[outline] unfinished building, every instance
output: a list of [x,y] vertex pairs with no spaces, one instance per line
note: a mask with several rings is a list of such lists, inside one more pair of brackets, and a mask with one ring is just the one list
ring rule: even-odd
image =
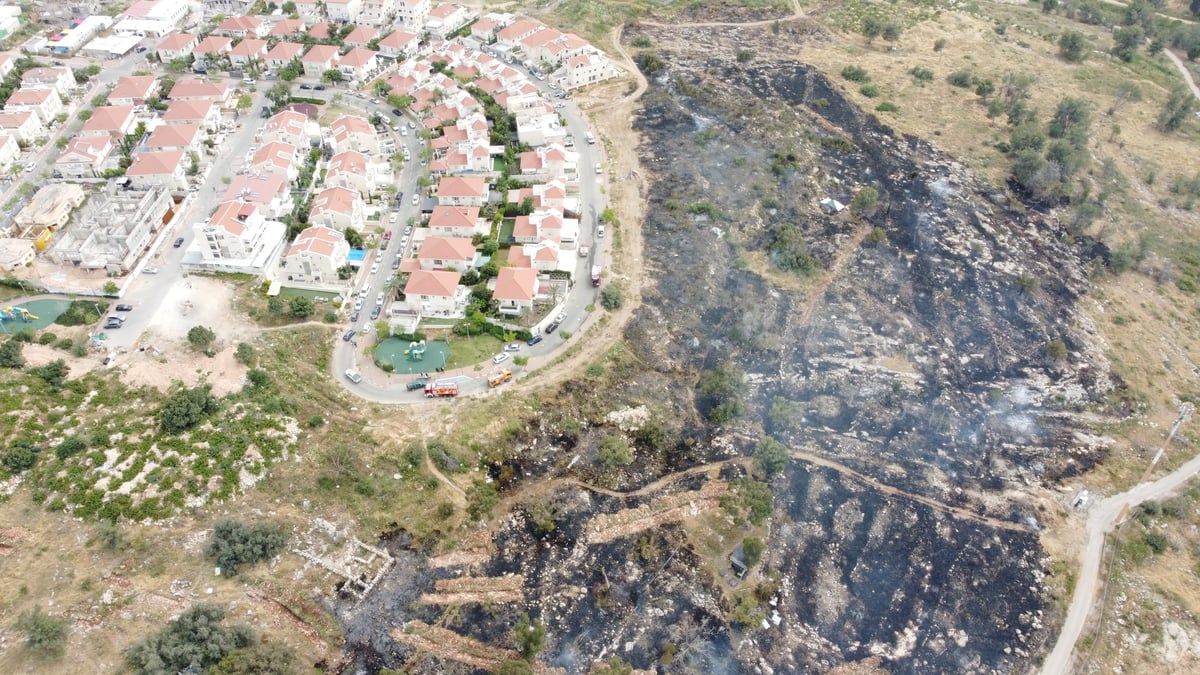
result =
[[139,257],[149,246],[155,233],[173,216],[173,202],[168,189],[157,186],[148,190],[123,190],[114,184],[87,201],[68,225],[60,231],[56,241],[45,256],[52,261],[91,270],[104,270],[108,273],[124,273],[131,270]]
[[30,201],[16,216],[13,221],[16,237],[33,240],[38,249],[44,250],[56,231],[63,227],[69,221],[72,212],[82,204],[86,195],[80,186],[68,183],[46,185],[37,191]]

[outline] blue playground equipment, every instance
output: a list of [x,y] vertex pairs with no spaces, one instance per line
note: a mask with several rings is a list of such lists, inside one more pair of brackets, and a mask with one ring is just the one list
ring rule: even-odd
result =
[[426,348],[426,344],[425,340],[420,340],[419,342],[415,341],[410,342],[408,349],[406,349],[404,353],[413,361],[423,361]]

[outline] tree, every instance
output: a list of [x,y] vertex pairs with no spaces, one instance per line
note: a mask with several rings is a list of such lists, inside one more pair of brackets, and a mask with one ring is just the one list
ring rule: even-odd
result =
[[281,297],[273,296],[268,299],[267,304],[268,312],[274,316],[281,316],[285,309],[285,303]]
[[1060,55],[1065,60],[1071,63],[1082,63],[1087,57],[1090,47],[1086,38],[1082,33],[1075,31],[1065,31],[1059,38],[1058,42]]
[[624,296],[621,287],[617,285],[611,284],[602,289],[601,294],[601,304],[603,308],[610,311],[614,311],[622,306],[624,301]]
[[215,340],[215,333],[207,327],[198,325],[190,329],[187,334],[187,339],[194,349],[201,350],[207,350]]
[[17,630],[25,634],[24,645],[26,649],[44,657],[56,657],[61,656],[66,640],[70,623],[67,619],[46,614],[38,607],[21,614],[16,623]]
[[598,456],[603,463],[609,468],[631,464],[634,458],[634,453],[629,443],[623,436],[613,435],[606,435],[601,440]]
[[879,37],[882,33],[884,28],[884,24],[882,20],[874,16],[865,16],[862,21],[861,32],[867,40],[868,44],[871,44],[875,38]]
[[244,365],[249,366],[253,364],[255,356],[255,351],[251,344],[241,342],[236,347],[234,355],[235,360]]
[[527,661],[532,661],[543,649],[545,645],[545,626],[539,621],[531,620],[528,614],[523,614],[513,628],[513,634],[514,640],[518,646],[522,656]]
[[114,282],[110,280],[105,283],[102,289],[105,294],[111,296],[116,295],[120,290],[118,285]]
[[339,83],[344,80],[344,76],[340,70],[335,69],[331,69],[325,71],[322,75],[321,80],[327,83]]
[[765,548],[764,542],[756,537],[745,537],[742,542],[743,556],[747,568],[752,568],[760,561]]
[[223,626],[224,609],[212,604],[199,604],[190,608],[159,632],[131,646],[125,653],[126,663],[139,675],[154,675],[184,671],[201,672],[219,663],[232,652],[249,647],[255,643],[255,632],[246,625]]
[[882,36],[885,41],[892,42],[896,42],[901,38],[902,30],[899,24],[892,22],[887,22],[883,27],[882,32]]
[[248,93],[243,93],[238,96],[236,104],[236,108],[239,110],[245,110],[250,108],[253,104],[253,97]]
[[229,519],[217,522],[214,527],[213,539],[205,549],[206,556],[213,559],[225,572],[234,573],[241,564],[251,564],[272,558],[282,551],[288,540],[288,533],[281,527],[273,523],[263,523],[248,525],[236,520]]
[[355,228],[347,227],[344,233],[345,238],[350,247],[357,249],[363,247],[363,236]]
[[291,675],[297,671],[295,662],[296,656],[295,651],[286,645],[276,642],[260,642],[253,645],[235,650],[207,671],[207,675]]
[[1173,89],[1164,107],[1157,120],[1157,125],[1160,130],[1168,133],[1177,131],[1191,115],[1196,105],[1196,101],[1187,87],[1181,85]]
[[767,484],[748,477],[733,479],[730,484],[733,489],[735,499],[723,498],[722,502],[725,506],[744,511],[752,524],[761,525],[773,510],[773,496]]
[[474,520],[480,520],[489,515],[499,502],[499,498],[495,484],[477,480],[472,485],[467,492],[467,513]]
[[790,223],[785,223],[779,227],[774,240],[769,247],[770,258],[780,270],[796,272],[803,276],[810,276],[818,271],[819,265],[816,259],[809,255],[802,235],[797,227]]
[[276,81],[266,92],[266,97],[271,103],[274,110],[278,110],[287,104],[291,97],[291,86],[285,81]]
[[873,187],[869,186],[865,186],[858,191],[854,196],[850,205],[852,211],[861,215],[871,215],[878,208],[878,191]]
[[219,409],[219,402],[211,393],[211,385],[205,384],[190,388],[178,390],[165,401],[160,411],[160,424],[164,431],[171,432],[176,432],[188,429],[201,421],[205,415],[215,412]]
[[790,457],[786,446],[770,436],[764,436],[758,443],[753,456],[756,465],[768,478],[781,472],[787,467]]
[[25,361],[23,354],[23,344],[18,340],[11,337],[0,345],[0,367],[6,368],[17,369],[24,367]]
[[296,4],[291,0],[287,0],[289,1],[283,3],[280,8],[283,14],[290,15],[296,13]]
[[17,474],[29,469],[35,464],[40,448],[32,442],[25,440],[17,440],[5,451],[0,461],[11,474]]
[[1051,137],[1068,139],[1077,146],[1082,146],[1086,145],[1090,123],[1090,111],[1087,101],[1078,98],[1066,97],[1059,102],[1054,115],[1049,122],[1048,132]]
[[297,318],[303,319],[309,317],[315,310],[315,304],[312,299],[304,296],[293,296],[288,301],[290,313]]
[[1122,60],[1128,62],[1132,61],[1136,53],[1138,47],[1144,39],[1145,34],[1141,27],[1137,26],[1129,26],[1127,27],[1117,28],[1113,33],[1114,45],[1111,51],[1116,56]]

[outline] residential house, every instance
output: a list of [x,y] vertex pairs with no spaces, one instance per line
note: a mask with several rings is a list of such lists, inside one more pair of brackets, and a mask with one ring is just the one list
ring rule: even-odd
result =
[[109,105],[118,106],[139,106],[144,104],[147,99],[157,96],[157,78],[151,74],[143,76],[127,76],[119,78],[114,88],[109,92],[108,99]]
[[169,104],[161,119],[165,124],[198,124],[208,133],[216,133],[220,126],[221,120],[221,113],[220,108],[216,102],[207,100],[189,100],[185,101],[174,101]]
[[363,0],[326,0],[325,4],[326,8],[326,14],[330,20],[345,23],[355,23],[362,10]]
[[64,109],[63,103],[57,92],[51,89],[19,89],[11,94],[4,106],[4,110],[10,112],[30,112],[37,116],[41,121],[43,125],[49,126]]
[[531,268],[541,273],[560,271],[569,273],[573,272],[577,257],[573,252],[564,252],[561,246],[557,241],[547,238],[535,244],[526,244],[509,247],[508,261],[510,266],[518,268]]
[[285,176],[289,182],[295,180],[303,163],[303,157],[298,147],[284,142],[272,142],[263,146],[256,151],[250,163],[249,171],[259,173],[272,173]]
[[40,117],[33,112],[21,112],[1,111],[0,116],[0,133],[17,137],[20,142],[31,143],[45,133],[45,126]]
[[84,178],[99,177],[107,168],[116,168],[113,154],[116,147],[113,136],[106,135],[86,136],[80,135],[71,139],[55,161],[54,168],[67,178]]
[[347,264],[350,248],[342,233],[336,230],[321,226],[311,226],[300,232],[281,260],[282,275],[286,277],[286,282],[332,289],[346,287],[346,282],[339,279],[338,270]]
[[269,27],[263,19],[255,16],[230,16],[221,21],[214,31],[215,34],[237,39],[266,37]]
[[372,193],[383,188],[391,183],[392,174],[388,163],[378,162],[358,151],[348,150],[336,154],[329,161],[325,181],[325,185],[340,186],[356,190],[363,195]]
[[278,37],[282,38],[293,37],[298,37],[306,31],[306,27],[305,22],[301,19],[290,19],[286,18],[277,22],[271,29],[268,34],[269,37]]
[[322,21],[311,26],[308,30],[308,37],[314,40],[327,40],[334,36],[335,33],[340,33],[340,28],[326,21]]
[[17,57],[10,53],[0,53],[0,78],[5,78],[15,70]]
[[335,152],[343,152],[349,150],[357,151],[369,156],[374,156],[380,152],[379,140],[373,128],[365,118],[352,115],[343,115],[337,119],[329,126],[328,137]]
[[541,22],[531,19],[519,19],[496,31],[496,41],[497,45],[507,50],[516,49],[519,45],[520,41],[540,31],[548,29]]
[[172,101],[190,101],[203,100],[212,101],[224,108],[231,107],[231,101],[232,91],[226,83],[206,81],[190,78],[177,80],[167,97]]
[[298,147],[305,148],[309,146],[311,141],[320,138],[320,130],[317,124],[309,120],[307,116],[300,112],[289,110],[283,110],[269,118],[258,133],[258,140],[262,143],[282,142]]
[[430,0],[396,0],[396,18],[410,31],[420,32],[424,30],[426,21],[431,8]]
[[64,99],[68,97],[72,89],[78,85],[71,69],[64,67],[35,67],[24,72],[21,77],[20,89],[50,89],[56,92]]
[[91,116],[84,124],[79,132],[80,136],[98,135],[119,137],[127,135],[133,132],[137,125],[137,119],[135,115],[133,106],[128,105],[114,106],[110,105],[96,108]]
[[147,190],[160,187],[173,191],[181,191],[187,188],[186,167],[188,163],[185,152],[181,150],[154,152],[139,152],[134,155],[132,164],[126,171],[125,176],[131,179],[131,185],[136,189]]
[[321,18],[324,11],[324,0],[296,0],[296,13],[302,18],[310,23]]
[[518,316],[531,313],[538,286],[537,275],[537,270],[530,268],[503,267],[499,270],[492,296],[498,304],[498,311],[502,314],[513,316]]
[[265,59],[268,66],[272,68],[283,68],[294,61],[299,59],[304,49],[304,45],[297,43],[284,41],[278,43],[266,53]]
[[195,58],[215,59],[230,52],[233,46],[233,39],[224,36],[210,35],[202,40],[192,48],[191,53]]
[[56,264],[68,265],[87,270],[103,270],[113,273],[128,272],[134,267],[158,230],[169,219],[173,204],[170,191],[164,188],[142,191],[122,189],[113,182],[105,190],[94,194],[81,207],[72,222],[55,234],[55,242],[46,252],[47,258]]
[[365,0],[360,14],[357,20],[357,24],[379,27],[390,26],[396,16],[396,0]]
[[331,187],[323,190],[314,197],[309,218],[310,222],[326,226],[339,231],[344,231],[349,227],[363,232],[366,222],[365,208],[357,191],[343,187]]
[[428,236],[421,243],[417,257],[421,269],[426,270],[447,269],[463,272],[473,269],[476,256],[476,251],[471,239],[467,238],[452,238]]
[[252,38],[246,38],[241,41],[231,50],[229,55],[231,63],[235,66],[247,66],[251,61],[260,62],[265,61],[268,51],[268,43],[264,40]]
[[532,150],[521,153],[519,157],[521,176],[576,176],[578,171],[578,154],[573,151],[568,151],[562,143],[554,143],[537,147]]
[[200,124],[162,124],[157,126],[144,143],[144,148],[153,151],[181,150],[187,153],[199,153],[204,135]]
[[318,44],[311,47],[301,58],[301,63],[306,74],[320,77],[324,72],[334,69],[338,62],[338,47],[331,45],[322,45]]
[[471,25],[471,36],[483,44],[488,44],[496,41],[496,33],[511,23],[515,20],[515,15],[504,13],[488,13],[481,17]]
[[462,274],[454,271],[441,271],[415,270],[410,276],[404,288],[407,303],[410,308],[424,316],[443,317],[452,317],[460,315],[465,309],[466,300],[469,290],[458,285]]
[[528,215],[515,217],[512,236],[515,242],[523,244],[533,244],[548,238],[553,239],[569,247],[578,239],[578,220],[574,218],[566,218],[561,210],[552,209],[539,209]]
[[577,35],[561,32],[554,29],[547,28],[536,32],[518,41],[526,62],[542,64],[553,70],[571,57],[580,54],[591,47],[587,41]]
[[186,33],[174,33],[166,37],[156,48],[156,54],[163,64],[191,56],[195,48],[199,43],[199,37]]
[[527,198],[533,208],[555,208],[564,211],[576,205],[578,199],[573,199],[568,203],[566,188],[566,180],[560,177],[546,182],[508,191],[506,203],[516,205],[522,205]]
[[482,176],[450,176],[442,179],[439,183],[435,194],[439,205],[456,206],[475,206],[482,207],[487,203],[489,192],[487,180]]
[[344,76],[352,83],[362,83],[378,70],[378,63],[375,52],[368,49],[355,47],[338,59],[337,66]]
[[155,1],[143,0],[129,6],[122,15],[124,17],[112,28],[117,35],[161,37],[176,29],[186,18],[193,8],[188,0],[159,0]]
[[424,26],[429,33],[444,38],[468,24],[476,15],[473,10],[464,5],[448,3],[443,3],[429,10]]
[[193,271],[226,272],[250,274],[267,278],[276,270],[278,258],[285,245],[287,228],[283,223],[267,219],[256,204],[240,200],[231,200],[221,204],[206,222],[195,224],[194,229],[196,235],[194,244],[186,251],[181,265],[184,270]]
[[431,235],[438,237],[465,238],[470,239],[477,234],[484,234],[488,229],[487,222],[479,217],[480,208],[476,206],[446,206],[438,205],[433,208],[428,224]]
[[610,62],[605,55],[597,51],[574,55],[566,61],[566,88],[573,89],[619,76],[621,71]]
[[260,174],[248,173],[234,176],[224,196],[225,200],[241,200],[257,204],[266,218],[278,218],[291,211],[293,205],[287,179],[283,176],[272,174]]
[[8,173],[19,157],[20,153],[20,143],[15,135],[0,134],[0,173]]
[[380,33],[378,29],[368,26],[358,25],[342,39],[345,46],[367,48],[370,42],[379,37]]
[[395,31],[378,41],[379,55],[387,58],[398,59],[410,57],[416,54],[419,47],[419,36],[415,33],[403,31]]

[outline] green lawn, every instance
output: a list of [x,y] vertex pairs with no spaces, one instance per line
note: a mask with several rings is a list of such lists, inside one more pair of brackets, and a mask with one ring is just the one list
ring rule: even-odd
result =
[[515,225],[515,218],[503,218],[501,224],[497,240],[502,246],[510,244],[512,242],[513,232]]
[[449,339],[450,349],[450,355],[447,367],[452,369],[457,368],[469,367],[479,363],[490,361],[491,357],[501,351],[504,343],[498,339],[490,335],[466,337],[451,335]]
[[330,291],[323,291],[283,287],[280,292],[280,297],[286,300],[292,297],[302,296],[311,299],[315,302],[331,302],[337,294]]

